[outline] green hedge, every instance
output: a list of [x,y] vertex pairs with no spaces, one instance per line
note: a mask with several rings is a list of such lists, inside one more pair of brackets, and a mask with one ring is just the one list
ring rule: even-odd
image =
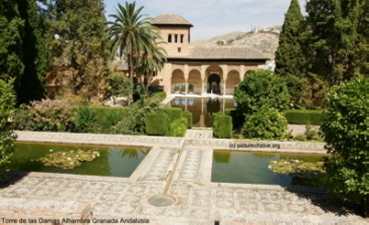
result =
[[173,121],[170,125],[169,132],[168,131],[167,136],[178,137],[184,137],[185,133],[187,129],[187,123],[188,123],[186,118],[182,117],[182,118],[177,119]]
[[164,108],[164,110],[168,115],[171,122],[175,121],[176,119],[180,119],[182,116],[182,109],[180,108]]
[[165,112],[161,112],[163,113],[151,113],[147,114],[145,119],[146,133],[150,135],[164,135],[168,133],[170,125],[170,120],[168,116]]
[[213,127],[213,133],[216,138],[232,138],[233,125],[232,124],[232,118],[231,116],[219,113],[214,113],[213,116],[213,124],[212,129]]
[[187,128],[190,128],[188,129],[192,128],[193,120],[193,116],[191,112],[187,111],[183,111],[182,113],[182,117],[186,118],[187,120]]
[[324,119],[323,111],[321,110],[287,110],[283,112],[283,114],[286,118],[287,119],[289,124],[303,124],[320,125]]
[[157,92],[150,94],[150,99],[153,100],[160,102],[164,100],[166,97],[166,92]]
[[228,115],[232,117],[232,123],[234,128],[241,128],[245,120],[245,119],[242,113],[236,108],[227,108],[229,109],[225,109],[225,115]]

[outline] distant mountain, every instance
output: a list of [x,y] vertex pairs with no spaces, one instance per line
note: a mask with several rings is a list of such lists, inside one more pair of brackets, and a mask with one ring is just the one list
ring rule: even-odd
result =
[[227,34],[214,37],[210,39],[191,42],[191,45],[196,46],[222,46],[220,45],[229,46],[247,46],[255,48],[264,53],[264,54],[274,60],[274,54],[277,49],[279,40],[279,35],[281,30],[281,26],[276,26],[269,28],[254,28],[253,31],[247,33],[245,32],[232,32]]

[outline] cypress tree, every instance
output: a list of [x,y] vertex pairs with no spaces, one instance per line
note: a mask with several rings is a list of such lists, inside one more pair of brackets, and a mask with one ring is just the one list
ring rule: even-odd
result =
[[21,18],[24,20],[24,35],[22,49],[23,47],[23,56],[24,72],[20,78],[17,89],[18,103],[27,103],[33,100],[40,100],[45,97],[46,89],[45,79],[46,67],[46,58],[45,45],[43,37],[43,32],[42,23],[35,0],[18,0],[18,5]]
[[14,78],[14,87],[17,97],[18,104],[27,103],[32,100],[39,100],[44,97],[45,91],[44,79],[45,73],[45,55],[42,30],[40,18],[37,9],[36,0],[19,0],[15,1],[5,0],[0,3],[0,44],[0,78],[6,80]]
[[304,17],[301,13],[301,9],[298,0],[291,0],[289,8],[285,15],[285,19],[279,39],[279,45],[275,55],[276,67],[275,71],[277,75],[284,76],[286,79],[291,98],[293,102],[299,101],[307,90],[308,82],[306,78],[306,63],[303,46],[304,44],[306,34]]

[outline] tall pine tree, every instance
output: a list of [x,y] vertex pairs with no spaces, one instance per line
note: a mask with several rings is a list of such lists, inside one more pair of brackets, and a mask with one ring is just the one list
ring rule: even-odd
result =
[[275,57],[276,65],[275,74],[285,77],[292,101],[296,102],[301,100],[308,88],[308,82],[305,77],[306,75],[307,67],[303,48],[306,37],[305,21],[303,16],[301,13],[301,9],[298,0],[291,0],[289,8],[285,15],[285,19],[279,39],[279,45]]

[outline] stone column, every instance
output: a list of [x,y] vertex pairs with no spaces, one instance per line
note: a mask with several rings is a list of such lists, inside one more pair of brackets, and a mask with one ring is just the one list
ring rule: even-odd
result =
[[206,67],[205,65],[201,65],[201,80],[202,88],[201,95],[207,94],[205,93],[207,92],[205,82],[206,84],[205,78],[206,80]]
[[184,69],[185,86],[185,95],[189,94],[188,93],[188,86],[189,70],[189,65],[187,64],[185,64]]

